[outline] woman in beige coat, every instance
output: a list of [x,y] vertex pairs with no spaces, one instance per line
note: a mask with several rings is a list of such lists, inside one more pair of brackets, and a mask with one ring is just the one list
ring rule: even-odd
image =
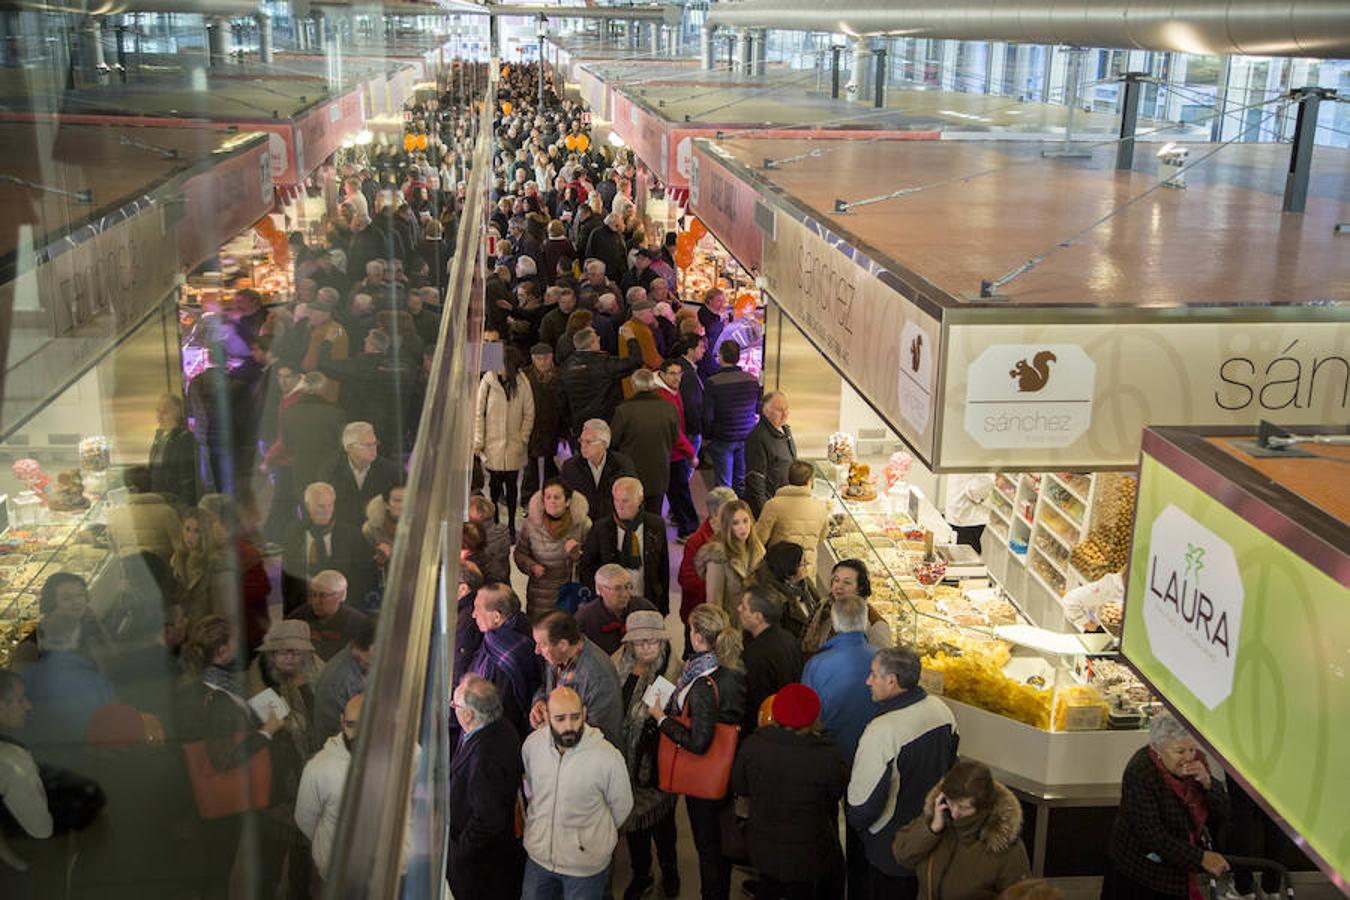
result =
[[558,590],[562,584],[574,580],[575,565],[581,554],[582,545],[591,527],[586,498],[578,492],[573,492],[557,477],[547,481],[541,490],[531,497],[527,513],[515,545],[514,558],[517,567],[527,575],[526,600],[527,615],[531,621],[556,607]]
[[515,540],[515,523],[518,500],[518,481],[520,473],[528,459],[528,440],[533,427],[534,411],[532,391],[527,378],[520,370],[519,352],[512,348],[507,348],[503,371],[484,373],[477,394],[473,447],[489,476],[489,488],[492,501],[497,504],[505,497],[508,527],[511,539]]
[[798,544],[802,549],[807,578],[815,579],[817,548],[827,535],[830,516],[828,501],[812,497],[813,466],[809,463],[800,459],[790,464],[788,470],[788,484],[780,488],[764,505],[755,526],[755,533],[766,548],[782,543]]
[[706,602],[722,608],[735,622],[737,609],[744,589],[752,582],[752,575],[763,559],[765,551],[763,545],[754,533],[754,519],[748,503],[740,499],[723,504],[717,513],[719,522],[713,539],[700,549],[695,561],[696,568],[707,587]]

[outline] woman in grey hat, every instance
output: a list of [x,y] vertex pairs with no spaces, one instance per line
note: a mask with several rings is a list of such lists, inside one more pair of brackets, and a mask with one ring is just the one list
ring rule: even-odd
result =
[[625,713],[620,745],[627,763],[634,796],[634,808],[623,828],[629,848],[633,879],[623,895],[625,900],[639,900],[652,886],[652,846],[654,842],[662,874],[662,894],[667,897],[678,897],[679,887],[674,810],[677,796],[659,790],[658,764],[659,730],[647,711],[650,705],[643,697],[658,677],[665,679],[668,691],[679,675],[681,662],[671,651],[670,638],[663,617],[657,611],[634,611],[627,616],[623,644],[612,656],[621,684]]
[[272,785],[269,807],[259,815],[259,860],[254,873],[257,896],[269,896],[282,879],[283,865],[289,855],[289,897],[308,897],[309,872],[307,843],[295,823],[294,807],[305,762],[322,744],[322,737],[316,736],[312,718],[315,705],[313,687],[319,664],[307,622],[289,619],[271,623],[247,674],[249,697],[271,688],[290,708],[282,728],[271,739]]

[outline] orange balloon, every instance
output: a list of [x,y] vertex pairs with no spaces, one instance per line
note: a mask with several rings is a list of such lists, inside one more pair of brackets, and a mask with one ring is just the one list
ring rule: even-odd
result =
[[590,145],[590,140],[588,136],[584,134],[577,136],[576,143],[576,149],[582,153],[586,152]]
[[564,139],[564,145],[569,150],[576,150],[578,138],[573,134],[567,134]]
[[503,113],[506,115],[510,115],[512,113],[513,107],[512,103],[508,101],[503,101],[502,106]]
[[697,242],[692,233],[687,231],[678,234],[676,243],[677,251],[680,252],[692,254],[692,253]]
[[681,250],[677,248],[675,256],[675,260],[679,268],[688,268],[692,265],[694,258],[692,250]]
[[428,139],[425,134],[421,134],[416,137],[416,149],[421,150],[426,150],[428,146]]
[[701,240],[708,232],[707,228],[698,218],[694,218],[691,223],[688,232],[693,234],[696,241]]

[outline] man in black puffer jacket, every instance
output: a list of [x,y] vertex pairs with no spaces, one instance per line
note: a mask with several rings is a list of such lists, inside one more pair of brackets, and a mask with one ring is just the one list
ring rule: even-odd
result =
[[620,380],[641,366],[642,359],[636,340],[632,340],[627,359],[619,359],[601,350],[599,338],[594,329],[586,328],[576,332],[574,343],[577,349],[569,356],[561,372],[564,409],[574,447],[584,422],[595,417],[609,422],[621,397]]
[[746,492],[746,440],[756,423],[761,387],[755,377],[739,368],[740,346],[733,341],[724,341],[718,349],[722,365],[704,385],[703,431],[704,445],[712,463],[716,486],[730,486],[743,498]]
[[788,484],[788,467],[795,461],[797,452],[793,435],[787,421],[789,409],[787,398],[782,392],[765,393],[760,419],[746,440],[746,497],[757,520],[768,499],[774,496],[778,489]]

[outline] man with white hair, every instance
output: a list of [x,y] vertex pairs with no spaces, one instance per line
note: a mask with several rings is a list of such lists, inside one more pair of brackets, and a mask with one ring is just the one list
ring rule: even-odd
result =
[[[595,259],[587,259],[583,267],[583,278],[578,290],[578,299],[580,308],[593,310],[599,297],[607,293],[618,295],[620,291],[618,284],[608,275],[605,262]],[[594,215],[590,221],[600,221]],[[578,249],[583,245],[577,243]]]
[[492,683],[474,674],[466,675],[454,690],[452,706],[462,736],[450,766],[449,777],[447,877],[453,896],[486,900],[519,899],[525,856],[519,839],[515,837],[513,813],[523,774],[520,733],[505,719],[500,694]]
[[336,490],[327,482],[313,482],[303,490],[301,518],[287,527],[283,544],[282,573],[282,590],[285,615],[289,615],[305,603],[307,581],[321,571],[331,569],[342,572],[350,584],[355,582],[353,596],[362,597],[368,587],[370,575],[358,562],[370,558],[370,552],[359,530],[346,520],[340,520],[335,516]]
[[663,616],[669,613],[669,561],[665,522],[660,516],[643,510],[643,483],[634,477],[623,477],[615,481],[612,490],[613,512],[604,518],[598,517],[586,538],[578,566],[578,580],[594,590],[596,573],[606,564],[616,563],[629,572],[634,592],[654,605]]
[[626,455],[610,449],[612,434],[610,427],[603,419],[594,418],[584,422],[578,442],[580,452],[564,462],[561,468],[561,478],[572,491],[581,493],[586,500],[593,519],[603,518],[612,512],[611,494],[614,483],[621,477],[636,475],[634,462]]
[[326,662],[359,636],[360,628],[368,617],[347,605],[348,584],[345,577],[336,570],[328,569],[320,572],[308,582],[307,604],[288,617],[308,623],[315,650],[320,659]]
[[878,706],[869,693],[861,688],[866,683],[877,648],[867,641],[868,611],[866,600],[851,594],[835,599],[830,609],[830,618],[835,634],[821,646],[821,650],[808,660],[803,670],[802,683],[816,691],[821,701],[820,723],[824,732],[835,740],[844,759],[851,762],[863,731],[876,714]]
[[372,424],[363,420],[347,423],[342,434],[342,448],[345,455],[335,463],[326,480],[336,490],[337,516],[359,528],[364,524],[367,505],[375,496],[385,496],[390,488],[403,484],[403,470],[398,464],[379,455],[379,442]]
[[607,273],[615,277],[621,276],[626,270],[627,256],[627,246],[624,238],[622,217],[613,212],[604,218],[604,227],[597,228],[591,233],[584,251],[585,257],[598,259],[605,263]]

